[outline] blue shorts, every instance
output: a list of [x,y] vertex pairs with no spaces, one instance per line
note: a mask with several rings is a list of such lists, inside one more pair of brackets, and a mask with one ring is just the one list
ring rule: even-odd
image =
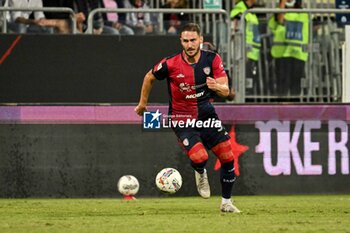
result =
[[222,127],[218,128],[213,127],[209,128],[188,127],[188,128],[173,127],[173,129],[180,142],[184,148],[188,151],[196,144],[199,142],[203,143],[204,146],[208,149],[210,149],[218,144],[222,142],[230,139],[230,137],[228,133],[223,125],[220,126]]

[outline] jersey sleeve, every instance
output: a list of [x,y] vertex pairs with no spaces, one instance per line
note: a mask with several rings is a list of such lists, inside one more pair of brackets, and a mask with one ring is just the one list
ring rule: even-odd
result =
[[152,72],[152,73],[158,80],[162,80],[166,79],[169,75],[168,74],[168,70],[167,61],[165,57],[164,59],[163,59],[153,67]]
[[218,78],[227,76],[226,71],[225,71],[223,63],[220,56],[217,53],[214,59],[212,64],[213,74],[214,77],[212,77],[216,79]]

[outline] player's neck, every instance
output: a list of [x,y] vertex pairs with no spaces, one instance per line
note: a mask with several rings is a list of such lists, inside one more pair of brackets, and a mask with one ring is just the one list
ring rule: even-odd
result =
[[197,54],[195,56],[191,57],[187,56],[184,52],[183,55],[183,56],[185,60],[188,64],[194,64],[198,63],[199,60],[201,55],[201,51],[199,50]]

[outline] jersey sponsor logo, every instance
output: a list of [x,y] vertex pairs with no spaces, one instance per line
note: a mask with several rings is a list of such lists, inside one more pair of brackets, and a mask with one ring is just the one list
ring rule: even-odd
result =
[[203,68],[204,73],[207,75],[209,75],[211,71],[211,68],[210,67],[207,67]]
[[190,84],[186,83],[180,83],[179,86],[180,91],[182,92],[187,91],[185,92],[190,92],[192,90],[196,90],[204,87],[208,84],[205,83],[196,85],[192,85],[192,87]]
[[199,93],[186,95],[186,99],[191,99],[198,98],[204,95],[204,91],[200,92]]
[[185,75],[181,73],[177,75],[176,78],[184,78],[185,76]]
[[180,91],[183,92],[185,91],[190,92],[191,90],[191,86],[187,83],[180,83],[179,86]]

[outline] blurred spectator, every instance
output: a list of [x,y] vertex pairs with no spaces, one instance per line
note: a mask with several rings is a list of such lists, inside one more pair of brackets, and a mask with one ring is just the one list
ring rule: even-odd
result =
[[[126,21],[126,13],[118,13],[118,21],[123,24],[125,25]],[[115,0],[117,4],[118,8],[125,8],[125,0]]]
[[258,63],[260,56],[261,38],[260,40],[259,22],[258,17],[253,13],[247,13],[244,18],[245,22],[245,29],[239,28],[241,20],[244,12],[253,7],[257,0],[240,0],[235,6],[232,10],[230,16],[233,23],[233,27],[235,31],[240,30],[245,30],[246,52],[246,58],[247,56],[246,65],[246,94],[251,95],[260,94],[260,87],[259,76]]
[[[44,13],[41,11],[37,11],[33,12],[29,10],[30,11],[13,11],[9,13],[8,17],[8,30],[17,33],[53,33],[55,29],[60,33],[69,33],[69,24],[66,20],[56,19],[46,19]],[[10,7],[25,8],[42,8],[43,6],[42,0],[7,0],[4,5]],[[33,15],[33,18],[30,17]]]
[[[46,7],[65,7],[73,9],[73,1],[71,0],[44,0],[43,2],[43,6]],[[44,12],[46,18],[51,19],[69,19],[70,17],[69,13],[61,12]]]
[[[153,32],[153,26],[150,13],[127,13],[126,16],[126,25],[130,26],[134,31],[136,35],[143,35],[148,34]],[[142,0],[126,0],[125,3],[125,8],[134,9],[149,9],[149,6]]]
[[[181,29],[182,25],[186,25],[189,21],[189,17],[187,14],[181,13],[177,14],[173,13],[169,14],[164,14],[164,19],[163,17],[164,23],[164,27],[165,31],[169,34],[178,34],[179,30]],[[181,9],[188,8],[189,6],[188,1],[186,0],[167,0],[167,2],[161,7],[164,8]]]
[[[0,30],[2,30],[3,24],[3,14],[4,13],[0,12]],[[5,0],[0,0],[0,7],[3,7],[5,3]]]
[[[72,0],[46,0],[42,3],[44,7],[65,7],[69,8],[74,9],[74,5]],[[57,19],[66,20],[69,24],[69,28],[71,33],[72,26],[72,22],[71,17],[69,13],[59,12],[44,12],[46,18],[49,19]],[[82,13],[76,13],[74,16],[76,20],[76,27],[78,32],[82,33],[83,31],[83,23],[86,19],[84,14]]]
[[[105,20],[105,24],[108,26],[110,26],[118,30],[121,35],[134,35],[134,30],[124,24],[125,23],[125,20],[124,19],[124,23],[123,22],[119,20],[119,14],[117,13],[106,13],[108,14],[104,14]],[[102,0],[103,7],[106,8],[112,9],[123,8],[124,6],[123,2],[114,0]],[[122,6],[121,8],[119,4],[123,5]]]
[[[271,17],[268,25],[273,34],[273,42],[271,50],[271,54],[275,62],[275,68],[277,83],[276,81],[277,94],[280,96],[288,96],[286,95],[300,96],[301,92],[301,80],[305,75],[305,64],[308,58],[308,53],[306,49],[309,41],[309,15],[306,13],[287,13],[283,14],[281,13]],[[279,8],[283,9],[285,8],[294,9],[302,8],[302,0],[280,0]]]
[[[84,15],[86,19],[83,23],[83,31],[85,30],[87,26],[87,21],[86,23],[89,14],[92,10],[100,8],[103,8],[102,3],[100,0],[74,0],[74,6],[75,12],[80,13]],[[96,34],[102,34],[119,35],[119,31],[116,29],[110,26],[108,26],[104,24],[104,20],[101,12],[99,12],[94,15],[93,22],[93,33]]]

